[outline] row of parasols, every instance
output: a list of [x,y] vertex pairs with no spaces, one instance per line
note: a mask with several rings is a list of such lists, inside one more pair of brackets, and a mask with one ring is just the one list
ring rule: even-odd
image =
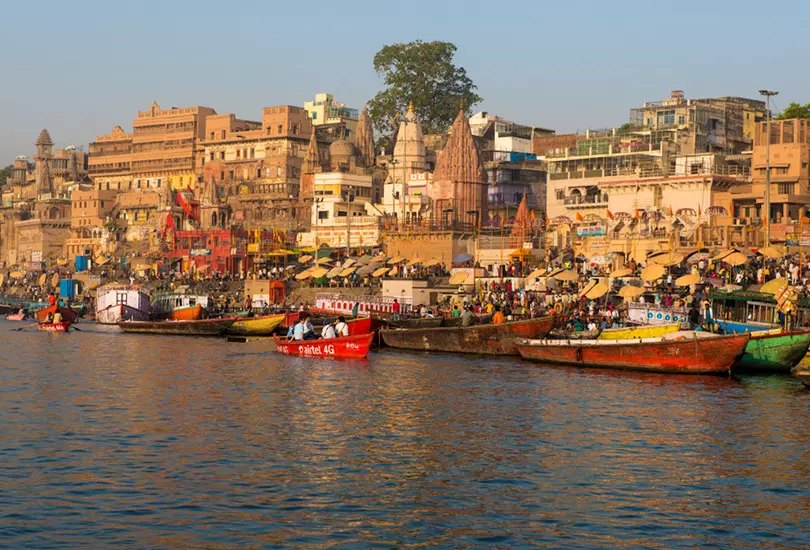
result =
[[[5,274],[0,273],[0,285],[2,285],[6,280],[13,281],[19,280],[25,278],[25,272],[19,271],[14,271],[9,273],[7,278]],[[58,274],[53,274],[50,281],[51,286],[55,287],[59,285],[60,278]],[[48,280],[48,275],[44,273],[39,276],[38,282],[39,286],[45,285]]]
[[337,265],[331,266],[334,261],[331,257],[324,257],[314,260],[313,256],[305,255],[298,259],[298,263],[307,263],[313,260],[315,265],[299,273],[294,277],[298,280],[342,277],[347,277],[355,274],[362,276],[382,277],[395,274],[402,264],[409,267],[419,265],[426,267],[432,267],[443,263],[441,259],[434,258],[423,260],[418,258],[408,261],[404,258],[397,256],[388,258],[384,255],[372,256],[364,256],[356,259],[350,258]]

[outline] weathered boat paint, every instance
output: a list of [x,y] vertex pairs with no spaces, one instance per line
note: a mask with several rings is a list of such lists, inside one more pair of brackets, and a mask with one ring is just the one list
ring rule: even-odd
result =
[[723,320],[713,319],[712,322],[715,326],[719,326],[725,334],[767,331],[780,328],[778,325],[757,324],[731,321],[729,320]]
[[609,340],[603,341],[538,341],[522,343],[516,347],[523,358],[551,365],[559,365],[684,374],[729,374],[743,354],[750,334],[698,336],[694,332],[692,337],[677,339],[659,338],[634,341]]
[[278,336],[274,338],[277,349],[280,353],[305,357],[316,357],[346,359],[361,359],[367,357],[374,336],[373,332],[354,336],[327,339],[307,340],[297,341]]
[[492,324],[463,327],[447,327],[420,329],[382,329],[380,333],[385,344],[393,348],[428,351],[498,355],[517,355],[515,340],[521,339],[544,338],[552,328],[554,316],[543,317],[494,325]]
[[766,332],[752,333],[738,366],[740,372],[756,372],[789,373],[804,357],[810,347],[810,330],[803,331],[781,332]]
[[279,326],[285,319],[285,314],[273,315],[240,318],[231,325],[227,330],[228,334],[251,336],[267,336],[272,335]]
[[666,334],[676,332],[680,330],[680,323],[674,323],[675,324],[641,326],[611,329],[605,329],[599,333],[598,340],[618,340],[639,339],[660,337]]
[[230,317],[226,318],[179,321],[123,321],[118,324],[122,331],[134,333],[147,333],[169,335],[206,336],[217,336],[225,332],[238,318],[236,317]]

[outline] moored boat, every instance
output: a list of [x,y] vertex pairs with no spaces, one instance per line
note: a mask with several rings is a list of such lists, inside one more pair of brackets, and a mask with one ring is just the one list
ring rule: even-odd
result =
[[97,295],[95,316],[98,323],[114,325],[121,321],[126,320],[144,321],[149,320],[150,312],[150,297],[148,292],[142,288],[135,286],[112,284],[101,287],[97,290]]
[[187,321],[205,319],[208,315],[208,296],[182,293],[163,293],[155,296],[150,306],[151,311],[150,314],[152,320],[164,320]]
[[325,339],[307,340],[290,340],[285,337],[274,337],[277,349],[282,354],[306,357],[323,357],[345,359],[361,359],[367,357],[374,336],[373,332],[354,336]]
[[117,323],[122,331],[132,333],[145,333],[169,335],[208,336],[218,336],[230,328],[238,318],[234,316],[225,318],[191,320],[147,321],[124,321]]
[[27,314],[23,312],[18,312],[16,313],[10,313],[6,315],[5,314],[5,319],[9,321],[22,321],[26,319],[27,318]]
[[810,347],[810,330],[782,332],[783,331],[767,331],[753,332],[738,366],[738,371],[745,372],[789,373],[804,357]]
[[426,328],[436,328],[442,326],[443,321],[443,317],[421,318],[406,318],[394,319],[389,317],[380,320],[385,323],[391,328],[411,329]]
[[239,317],[228,329],[228,334],[247,336],[266,336],[273,335],[275,331],[285,319],[285,314],[280,314],[276,315],[271,315],[252,317]]
[[71,309],[57,305],[53,305],[45,308],[40,309],[35,312],[35,317],[38,323],[47,323],[51,322],[57,311],[61,314],[61,322],[73,323],[77,320],[78,314]]
[[521,339],[544,338],[552,328],[554,316],[543,317],[499,324],[487,324],[462,327],[445,327],[421,329],[382,329],[380,333],[385,344],[393,348],[428,351],[499,355],[517,355],[515,340]]
[[525,341],[517,345],[517,350],[523,358],[551,365],[559,365],[684,374],[729,374],[743,354],[750,334],[728,335],[715,335],[707,333],[678,333],[667,334],[663,337],[634,340],[584,340],[576,341],[542,340]]

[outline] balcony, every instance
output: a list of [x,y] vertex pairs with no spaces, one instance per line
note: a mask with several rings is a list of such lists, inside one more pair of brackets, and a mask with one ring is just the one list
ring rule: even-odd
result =
[[578,208],[589,208],[606,207],[608,203],[608,195],[598,194],[598,195],[576,196],[567,197],[562,200],[565,206],[573,209]]

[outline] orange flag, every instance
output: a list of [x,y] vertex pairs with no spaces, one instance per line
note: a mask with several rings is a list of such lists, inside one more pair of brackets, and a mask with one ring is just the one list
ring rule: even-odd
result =
[[640,219],[640,215],[638,210],[636,207],[634,214],[634,218],[636,219]]
[[550,219],[547,213],[545,219],[545,224],[547,228],[550,224]]
[[610,219],[613,219],[614,217],[612,213],[608,208],[606,212],[606,217]]
[[584,218],[583,217],[578,211],[576,214],[576,220],[579,221],[583,221]]
[[702,205],[698,204],[698,216],[701,216],[702,212],[701,206]]
[[536,219],[534,210],[533,209],[530,213],[530,217],[532,220]]
[[670,204],[669,209],[669,215],[671,218],[674,214],[673,210]]

